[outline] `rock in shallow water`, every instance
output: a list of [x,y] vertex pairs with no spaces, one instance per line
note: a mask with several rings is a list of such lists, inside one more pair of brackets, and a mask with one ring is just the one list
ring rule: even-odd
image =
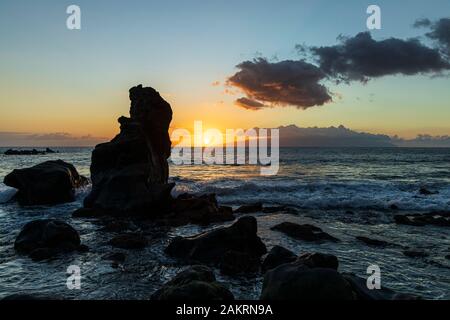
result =
[[92,190],[84,202],[85,207],[122,212],[130,214],[143,214],[151,216],[158,213],[161,208],[167,207],[171,199],[170,192],[174,185],[167,183],[169,170],[167,160],[170,156],[171,146],[168,130],[172,117],[172,111],[170,106],[160,95],[157,91],[150,87],[144,88],[140,85],[130,89],[129,96],[131,101],[130,118],[122,117],[118,120],[121,126],[119,134],[109,142],[97,145],[92,154],[91,170]]
[[271,228],[271,230],[279,231],[284,233],[289,236],[295,239],[300,240],[313,242],[314,241],[326,241],[339,242],[340,240],[328,234],[318,227],[309,224],[305,224],[301,225],[295,223],[289,222],[283,222]]
[[144,248],[148,245],[148,241],[146,237],[140,234],[136,233],[125,233],[119,235],[115,237],[109,241],[109,244],[115,247],[125,249],[140,249]]
[[5,185],[18,189],[18,191],[15,196],[19,203],[25,205],[47,205],[67,202],[71,202],[75,200],[75,189],[84,186],[88,184],[88,179],[78,174],[74,166],[61,160],[47,161],[29,168],[19,169],[15,169],[4,178]]
[[47,259],[61,253],[70,252],[76,250],[83,249],[80,245],[80,238],[77,231],[72,227],[66,223],[58,220],[50,219],[44,219],[28,222],[23,228],[15,240],[14,247],[17,252],[28,255],[35,260],[40,260]]
[[175,257],[191,260],[217,264],[221,262],[223,256],[229,251],[234,251],[251,255],[256,258],[260,258],[266,251],[265,245],[257,235],[257,220],[253,217],[249,216],[240,218],[239,220],[229,227],[222,227],[209,232],[186,238],[178,237],[174,238],[166,249],[166,253]]
[[355,297],[351,287],[347,281],[335,270],[328,268],[310,268],[302,264],[294,263],[282,264],[276,268],[269,271],[265,274],[261,296],[261,300],[353,300]]
[[414,226],[422,226],[429,225],[446,227],[450,226],[450,212],[442,211],[433,212],[422,214],[397,215],[394,216],[394,219],[397,224],[409,225]]
[[356,239],[357,239],[362,242],[363,242],[368,245],[374,246],[378,246],[383,247],[388,245],[389,243],[385,241],[376,239],[369,238],[364,236],[357,236]]
[[193,301],[197,300],[204,301],[210,301],[219,300],[230,301],[234,300],[232,293],[224,286],[216,281],[215,275],[211,269],[205,266],[199,265],[194,265],[176,275],[173,279],[168,282],[160,289],[153,294],[151,298],[154,300],[165,300],[188,301]]
[[280,265],[283,264],[295,261],[297,257],[293,252],[287,249],[277,245],[271,249],[266,257],[263,262],[261,268],[263,273]]

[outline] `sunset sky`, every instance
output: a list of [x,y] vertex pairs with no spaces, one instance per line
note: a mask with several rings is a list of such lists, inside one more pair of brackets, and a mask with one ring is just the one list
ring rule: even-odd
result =
[[[1,0],[0,6],[0,146],[13,145],[15,136],[27,134],[39,136],[61,134],[86,140],[95,139],[108,139],[118,132],[117,117],[129,114],[128,88],[138,84],[155,87],[171,105],[174,112],[173,127],[192,128],[194,120],[203,120],[204,127],[229,128],[270,127],[293,124],[303,127],[316,126],[323,127],[343,125],[354,130],[412,138],[418,134],[450,135],[450,79],[445,75],[448,71],[408,75],[388,75],[371,78],[368,82],[354,81],[339,84],[327,78],[321,82],[333,93],[331,102],[304,109],[276,104],[255,111],[236,106],[235,100],[246,96],[239,86],[226,86],[226,80],[240,70],[236,65],[257,58],[265,58],[271,63],[302,58],[296,48],[298,44],[314,47],[338,45],[338,35],[353,37],[366,30],[366,6],[377,3],[382,9],[382,29],[371,31],[372,38],[377,41],[393,37],[406,40],[413,37],[420,37],[421,44],[433,48],[433,41],[425,36],[427,29],[413,27],[415,20],[426,18],[433,21],[450,16],[450,2],[446,0],[420,1],[235,1],[199,0],[181,1],[56,1]],[[71,4],[80,5],[82,30],[67,30],[66,25],[66,7]]]

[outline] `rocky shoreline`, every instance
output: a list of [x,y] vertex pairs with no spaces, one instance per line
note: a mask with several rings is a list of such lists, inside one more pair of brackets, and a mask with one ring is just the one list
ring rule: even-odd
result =
[[[365,280],[339,270],[339,259],[331,253],[311,252],[295,253],[280,246],[274,246],[269,252],[258,234],[258,224],[252,213],[282,213],[295,214],[294,208],[266,206],[260,203],[245,204],[234,210],[230,207],[219,204],[214,194],[195,195],[184,193],[175,198],[170,194],[174,184],[168,182],[169,173],[167,160],[170,155],[170,140],[167,132],[172,116],[170,105],[162,99],[155,89],[138,86],[130,89],[130,117],[119,117],[120,133],[109,142],[96,146],[92,154],[91,173],[92,190],[84,200],[84,206],[76,210],[72,216],[77,219],[93,219],[102,225],[101,231],[114,234],[108,242],[112,247],[124,250],[139,250],[153,245],[152,241],[172,228],[190,224],[205,226],[232,221],[231,226],[218,228],[189,237],[176,237],[165,247],[165,253],[188,267],[155,292],[149,294],[149,298],[157,300],[234,300],[233,294],[226,285],[217,281],[214,269],[225,275],[233,277],[251,277],[260,276],[264,278],[260,300],[343,300],[418,299],[415,295],[397,294],[388,289],[368,290]],[[74,191],[87,185],[88,179],[80,175],[72,165],[59,160],[45,162],[33,167],[15,170],[5,177],[5,184],[19,190],[15,198],[21,205],[54,204],[74,201]],[[25,225],[17,237],[14,246],[17,253],[25,255],[36,261],[43,261],[74,252],[88,252],[89,248],[81,243],[79,234],[74,228],[65,222],[53,219],[38,219]],[[300,242],[328,242],[339,243],[340,239],[316,225],[283,222],[272,226],[272,230]],[[450,215],[447,211],[420,215],[395,215],[393,223],[420,228],[427,225],[449,227]],[[369,246],[382,247],[397,245],[384,240],[358,236],[357,240]],[[126,253],[113,251],[104,255],[104,259],[118,266],[126,259]],[[404,248],[404,255],[413,258],[425,257],[426,253],[416,251],[412,248]],[[25,296],[6,297],[19,299]]]

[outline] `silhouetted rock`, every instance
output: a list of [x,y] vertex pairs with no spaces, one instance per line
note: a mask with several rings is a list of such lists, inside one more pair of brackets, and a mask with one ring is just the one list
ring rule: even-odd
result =
[[390,207],[391,210],[398,211],[400,209],[398,205],[394,204],[391,204]]
[[115,247],[125,249],[141,249],[147,246],[148,242],[147,238],[140,234],[136,233],[124,233],[126,234],[121,234],[115,237],[109,241],[109,244]]
[[130,118],[124,117],[119,117],[120,133],[109,142],[97,145],[92,154],[91,170],[92,190],[84,202],[85,207],[96,208],[129,214],[145,214],[150,216],[158,214],[161,209],[167,207],[171,199],[170,192],[174,185],[168,183],[168,165],[167,161],[171,151],[171,145],[168,130],[172,117],[172,111],[170,106],[160,95],[157,91],[150,87],[144,88],[140,85],[130,89],[129,96],[131,101]]
[[433,212],[422,214],[397,215],[394,216],[394,219],[397,224],[409,225],[414,226],[423,226],[428,225],[441,226],[445,227],[450,225],[450,212],[439,211],[437,212]]
[[380,289],[372,290],[368,289],[367,284],[367,279],[361,278],[353,274],[347,273],[341,274],[345,279],[351,286],[357,300],[417,300],[421,298],[414,295],[397,293],[390,289],[382,285]]
[[262,212],[263,208],[263,205],[260,203],[253,203],[255,204],[243,205],[241,206],[234,211],[236,213],[246,214],[249,213]]
[[29,150],[19,150],[9,149],[3,153],[6,155],[44,155],[45,153],[45,151],[39,151],[35,149]]
[[283,222],[271,228],[271,230],[280,231],[293,238],[298,240],[309,241],[326,241],[339,242],[340,240],[334,237],[323,231],[318,227],[309,224],[305,224],[301,225],[295,223],[289,222]]
[[329,254],[317,253],[304,253],[298,257],[295,263],[304,265],[310,268],[327,268],[335,270],[338,270],[339,263],[337,257],[333,255]]
[[71,202],[75,200],[75,189],[84,186],[88,184],[88,179],[78,174],[74,166],[61,160],[47,161],[29,168],[19,169],[15,169],[4,178],[5,185],[18,189],[18,191],[15,196],[19,203],[25,205],[36,205],[55,204],[67,202]]
[[215,301],[219,300],[230,301],[234,300],[233,294],[225,287],[221,284],[217,282],[214,273],[207,266],[195,265],[197,266],[192,266],[176,275],[173,279],[168,282],[160,289],[153,294],[151,298],[155,300],[195,301]]
[[167,225],[176,226],[185,225],[190,223],[205,226],[213,223],[231,221],[235,219],[233,212],[231,207],[221,206],[218,205],[215,194],[210,194],[199,196],[195,196],[188,194],[182,194],[173,200],[170,212],[166,214],[160,219],[158,221]]
[[422,258],[427,257],[430,255],[427,253],[422,251],[414,250],[406,250],[402,252],[404,253],[403,254],[408,257],[415,258]]
[[34,260],[41,260],[50,258],[60,253],[75,251],[80,249],[80,238],[77,231],[72,227],[66,223],[58,220],[48,219],[42,219],[29,222],[22,229],[15,241],[14,246],[15,250],[20,253],[29,255]]
[[222,274],[229,275],[234,275],[255,273],[259,271],[260,266],[261,262],[259,257],[248,253],[231,250],[226,252],[223,256],[219,266]]
[[209,232],[200,234],[196,236],[184,238],[180,237],[174,238],[166,249],[166,253],[175,257],[184,259],[204,262],[209,263],[220,263],[223,256],[229,251],[235,251],[248,254],[253,256],[259,258],[266,253],[266,248],[264,244],[257,235],[257,222],[254,217],[249,216],[241,218],[231,226],[219,228]]
[[271,249],[266,257],[263,262],[261,268],[263,273],[278,266],[282,264],[289,263],[294,261],[298,258],[297,257],[293,252],[285,248],[276,245]]
[[354,300],[354,295],[352,289],[348,282],[336,271],[330,268],[310,268],[302,264],[294,262],[281,265],[265,273],[261,296],[261,300]]
[[383,247],[388,245],[389,243],[385,241],[376,239],[369,238],[364,236],[358,236],[355,238],[359,240],[364,243],[373,246],[379,246]]
[[422,187],[419,189],[419,193],[422,195],[432,195],[437,194],[440,192],[435,192],[431,191],[424,187]]
[[115,252],[107,254],[102,257],[103,260],[110,260],[116,262],[123,263],[126,259],[126,254],[121,252]]

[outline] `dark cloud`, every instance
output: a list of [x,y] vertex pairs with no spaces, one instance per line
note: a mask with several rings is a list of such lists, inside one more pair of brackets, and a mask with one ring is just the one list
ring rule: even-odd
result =
[[245,109],[252,110],[259,110],[264,108],[265,106],[265,105],[257,101],[244,97],[237,99],[235,102],[236,105]]
[[372,38],[369,32],[358,33],[355,37],[343,39],[341,43],[334,46],[314,47],[310,49],[313,55],[317,60],[322,70],[332,78],[339,81],[357,81],[366,82],[372,78],[398,74],[407,75],[413,75],[429,73],[434,74],[450,69],[450,63],[443,58],[438,50],[426,46],[414,39],[406,40],[391,38],[385,40],[377,41]]
[[416,21],[415,26],[424,27],[428,27],[431,31],[425,35],[429,38],[437,42],[441,49],[446,55],[450,56],[450,18],[443,18],[435,22],[431,22],[429,19],[424,19]]
[[247,96],[247,98],[238,100],[237,104],[242,107],[247,106],[248,109],[257,110],[265,107],[278,106],[294,106],[298,108],[305,109],[310,107],[322,105],[332,100],[327,88],[320,83],[326,76],[318,67],[306,62],[302,60],[297,61],[289,60],[277,62],[270,62],[263,58],[258,58],[251,61],[245,61],[236,66],[240,70],[228,79],[227,84],[241,89]]

